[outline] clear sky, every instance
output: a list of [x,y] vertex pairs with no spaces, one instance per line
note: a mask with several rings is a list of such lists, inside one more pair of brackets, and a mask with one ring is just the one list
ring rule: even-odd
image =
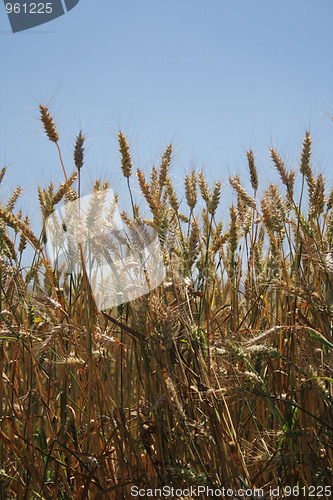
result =
[[87,179],[108,178],[116,193],[121,182],[116,137],[120,127],[128,136],[136,166],[147,171],[170,141],[176,146],[173,173],[177,182],[193,167],[204,171],[211,182],[220,179],[226,187],[228,175],[239,173],[244,183],[248,182],[246,149],[253,148],[263,184],[267,186],[273,176],[269,156],[269,147],[274,146],[286,160],[287,167],[296,167],[304,132],[310,127],[314,142],[314,168],[324,173],[328,184],[332,185],[333,125],[328,115],[333,115],[333,69],[332,60],[333,38],[333,0],[167,0],[80,0],[78,6],[60,18],[37,28],[15,34],[11,32],[4,5],[0,5],[1,78],[0,83],[0,146],[1,164],[10,166],[0,197],[5,198],[8,189],[21,184],[25,193],[25,208],[33,212],[32,198],[38,183],[44,186],[51,180],[63,181],[55,146],[44,137],[38,118],[38,103],[48,105],[56,121],[67,171],[73,172],[72,153],[75,136],[81,128],[87,137],[87,152],[83,175]]

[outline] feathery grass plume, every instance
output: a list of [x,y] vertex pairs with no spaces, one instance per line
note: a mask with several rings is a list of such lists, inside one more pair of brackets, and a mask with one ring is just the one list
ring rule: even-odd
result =
[[159,177],[158,182],[160,189],[162,189],[164,185],[165,185],[171,160],[172,150],[172,144],[168,145],[162,157],[162,161],[160,169]]
[[74,163],[77,169],[79,170],[83,167],[84,159],[84,149],[83,145],[85,140],[85,138],[82,133],[82,131],[80,131],[76,138],[75,146],[74,151]]
[[306,136],[303,142],[301,157],[300,170],[302,174],[303,175],[307,176],[309,174],[310,168],[311,146],[312,141],[309,130],[308,132],[307,130],[306,135]]
[[219,181],[218,180],[215,184],[212,197],[208,207],[208,212],[213,216],[214,216],[220,200],[221,186],[221,182]]
[[118,137],[119,144],[119,148],[121,155],[121,167],[125,178],[129,178],[131,176],[132,172],[132,160],[130,155],[129,146],[126,138],[122,132],[119,132]]
[[253,152],[254,151],[251,150],[247,151],[248,165],[249,165],[250,177],[251,185],[254,191],[257,192],[259,185],[257,170],[255,165]]
[[228,233],[227,238],[229,245],[231,255],[232,255],[236,252],[238,244],[239,238],[239,225],[237,219],[237,212],[233,204],[230,208],[230,221]]
[[309,201],[309,217],[318,216],[324,211],[325,201],[325,182],[322,174],[319,174],[313,190],[312,189]]
[[194,171],[193,170],[191,175],[187,174],[186,173],[185,182],[185,192],[186,196],[187,204],[191,210],[193,210],[196,204],[197,200],[197,180],[196,175]]
[[137,169],[137,178],[138,178],[141,191],[145,198],[152,212],[155,213],[156,209],[156,205],[149,184],[146,182],[144,174],[141,170],[142,169]]
[[7,168],[6,166],[2,168],[0,172],[0,185],[2,181],[6,172]]
[[236,191],[245,204],[254,209],[256,209],[256,204],[254,199],[249,195],[248,194],[241,184],[238,176],[234,176],[236,177],[231,177],[230,176],[229,181],[231,185]]
[[40,105],[39,106],[39,107],[41,115],[41,120],[44,127],[44,129],[50,141],[57,143],[59,139],[59,135],[56,129],[56,127],[52,117],[50,115],[48,109],[48,107]]
[[0,218],[9,226],[16,231],[20,231],[32,244],[36,250],[41,250],[42,246],[37,238],[27,225],[16,217],[15,215],[7,211],[0,207]]

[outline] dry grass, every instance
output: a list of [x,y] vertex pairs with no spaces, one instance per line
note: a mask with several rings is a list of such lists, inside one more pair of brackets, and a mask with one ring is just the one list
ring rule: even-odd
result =
[[[271,149],[272,160],[281,177],[285,192],[280,194],[277,185],[269,185],[261,200],[257,199],[258,181],[253,152],[247,152],[253,196],[247,193],[237,176],[229,180],[238,198],[230,210],[230,224],[224,229],[217,217],[221,186],[218,182],[211,191],[201,173],[186,175],[182,205],[168,175],[173,153],[170,145],[163,155],[159,169],[153,168],[149,180],[137,170],[142,197],[135,201],[133,163],[125,135],[119,134],[121,167],[129,189],[132,211],[122,215],[125,223],[155,228],[159,235],[167,276],[161,285],[144,296],[103,313],[98,310],[90,293],[86,275],[67,274],[51,266],[45,251],[46,232],[37,237],[29,227],[29,218],[14,212],[19,190],[0,208],[1,284],[0,397],[0,498],[35,499],[129,499],[132,484],[145,488],[199,485],[237,489],[245,486],[255,488],[323,486],[332,484],[333,417],[332,413],[333,195],[326,197],[323,176],[314,177],[311,167],[311,136],[306,133],[300,161],[301,196],[294,198],[295,172],[288,172],[276,151]],[[63,186],[39,188],[38,195],[44,222],[57,203],[79,197],[74,187],[76,174],[67,178]],[[62,166],[58,132],[47,108],[40,107],[47,136],[57,146]],[[80,131],[74,151],[75,165],[83,176],[83,136]],[[27,273],[22,267],[22,254],[29,243],[35,254]],[[148,205],[151,217],[142,221],[137,202]],[[108,186],[97,181],[93,189],[101,191]],[[279,498],[289,498],[282,492]]]

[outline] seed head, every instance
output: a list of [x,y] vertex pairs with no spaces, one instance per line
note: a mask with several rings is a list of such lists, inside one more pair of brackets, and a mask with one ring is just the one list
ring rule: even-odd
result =
[[120,154],[121,152],[121,166],[123,173],[124,177],[128,178],[131,176],[132,172],[132,161],[129,150],[129,146],[126,138],[122,132],[121,131],[118,135]]
[[230,249],[231,254],[234,254],[237,249],[239,238],[239,227],[237,219],[237,213],[235,207],[232,205],[230,208],[230,222],[228,234],[228,238]]
[[41,105],[39,105],[39,107],[41,114],[41,120],[44,127],[44,129],[50,141],[57,143],[59,139],[59,135],[57,131],[53,120],[49,113],[48,109],[49,108]]
[[82,133],[82,131],[80,131],[76,139],[75,147],[74,152],[74,162],[77,169],[79,170],[82,168],[84,159],[84,149],[83,145],[85,140],[85,138]]
[[333,189],[332,187],[327,203],[327,211],[331,210],[333,206]]
[[208,208],[208,212],[213,216],[214,216],[219,203],[221,190],[221,182],[219,181],[218,180],[215,184],[214,188],[213,195]]
[[248,150],[247,153],[248,162],[250,174],[251,185],[255,192],[258,190],[258,186],[259,186],[257,171],[254,160],[254,156],[252,150]]
[[166,149],[162,157],[162,161],[160,169],[159,177],[158,181],[160,189],[162,189],[166,182],[168,171],[170,165],[172,152],[172,145],[170,144]]
[[230,176],[229,181],[231,185],[236,191],[241,199],[245,204],[246,205],[254,209],[256,208],[256,203],[254,199],[249,195],[241,184],[238,176],[234,176],[236,177],[231,177]]
[[302,152],[301,157],[301,161],[300,170],[303,175],[308,175],[310,168],[311,145],[312,140],[310,134],[307,130],[306,135],[306,136],[303,142]]
[[186,173],[185,182],[185,190],[187,203],[190,209],[193,210],[196,204],[197,200],[197,180],[194,170],[191,175],[187,174]]
[[0,185],[2,181],[4,176],[7,169],[7,167],[3,167],[1,171],[0,172]]
[[288,186],[288,175],[283,162],[280,157],[277,153],[273,148],[270,148],[271,156],[276,168],[278,171],[280,175],[282,181],[285,186]]

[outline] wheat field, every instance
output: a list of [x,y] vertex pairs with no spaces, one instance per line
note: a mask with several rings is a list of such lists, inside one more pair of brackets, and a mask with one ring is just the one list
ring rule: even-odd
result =
[[[172,144],[163,152],[159,167],[152,167],[149,176],[134,166],[126,136],[119,132],[119,165],[127,185],[131,210],[121,213],[121,220],[133,238],[125,245],[129,256],[135,250],[135,227],[157,234],[165,271],[164,281],[145,294],[101,312],[94,298],[84,265],[81,273],[69,272],[48,258],[46,222],[58,206],[80,200],[80,185],[84,172],[84,134],[78,133],[74,147],[72,167],[65,168],[61,154],[59,133],[47,107],[40,105],[40,117],[48,140],[52,141],[64,176],[62,185],[39,186],[37,194],[43,221],[42,232],[35,235],[28,216],[14,209],[22,190],[19,186],[6,201],[0,197],[0,322],[1,328],[0,351],[0,494],[2,499],[133,499],[134,486],[145,492],[140,498],[152,497],[149,492],[168,486],[182,490],[199,486],[214,489],[225,487],[234,493],[219,498],[236,498],[238,489],[261,489],[269,499],[273,488],[279,488],[279,498],[308,498],[312,487],[321,498],[330,498],[329,486],[333,483],[332,338],[333,298],[333,190],[326,187],[323,174],[314,174],[311,158],[311,135],[306,131],[296,170],[288,170],[275,148],[271,150],[271,167],[280,175],[280,182],[264,187],[260,196],[254,151],[247,152],[251,189],[245,190],[238,176],[229,178],[235,201],[228,209],[229,221],[220,221],[221,182],[210,187],[201,171],[187,173],[181,194],[173,185],[170,174],[174,161]],[[102,196],[110,182],[97,179],[91,191]],[[27,249],[34,254],[28,266],[22,264]],[[199,493],[185,497],[207,499],[207,493]],[[6,182],[4,166],[0,175],[0,182]],[[98,225],[97,208],[92,224]],[[118,206],[114,195],[113,209]],[[158,493],[153,498],[166,498]]]

